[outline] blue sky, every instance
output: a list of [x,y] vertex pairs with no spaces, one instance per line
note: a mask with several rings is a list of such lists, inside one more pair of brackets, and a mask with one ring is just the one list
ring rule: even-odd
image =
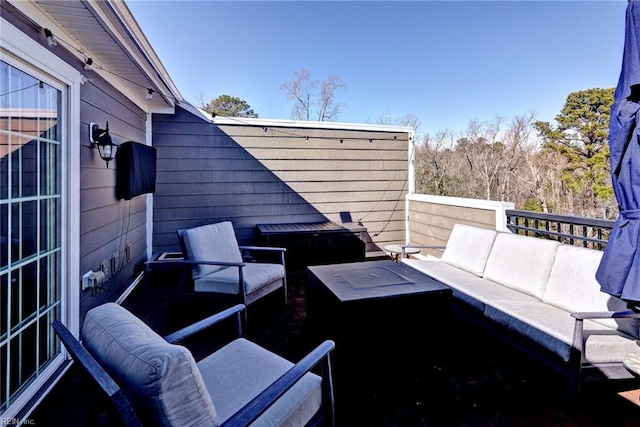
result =
[[246,100],[262,118],[290,119],[291,106],[278,88],[283,82],[293,80],[295,70],[307,69],[313,79],[323,80],[330,75],[339,76],[347,86],[337,97],[348,106],[339,118],[340,122],[373,123],[380,116],[398,118],[412,113],[421,121],[420,133],[432,133],[446,129],[463,131],[470,119],[491,120],[496,116],[510,118],[533,111],[540,120],[553,121],[571,92],[597,87],[613,87],[617,84],[622,58],[626,1],[385,1],[285,1],[277,2],[128,0],[127,4],[184,97],[197,105],[202,93],[207,101],[225,93]]

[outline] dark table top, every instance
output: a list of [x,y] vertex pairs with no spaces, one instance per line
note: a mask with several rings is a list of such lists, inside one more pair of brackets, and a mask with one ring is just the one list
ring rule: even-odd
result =
[[414,294],[432,293],[437,294],[451,294],[451,289],[445,285],[414,269],[404,264],[394,262],[390,260],[374,261],[316,266],[307,267],[311,273],[319,280],[342,302]]
[[258,224],[257,227],[262,235],[293,234],[291,233],[302,234],[307,233],[316,234],[344,232],[362,232],[367,230],[365,227],[357,223],[344,223],[340,224],[329,221],[324,222],[306,223],[261,224]]

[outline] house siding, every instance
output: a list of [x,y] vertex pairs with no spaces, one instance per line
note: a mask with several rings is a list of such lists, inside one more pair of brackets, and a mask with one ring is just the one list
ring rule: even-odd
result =
[[153,115],[153,144],[158,150],[158,176],[157,191],[154,197],[154,251],[178,250],[176,230],[224,220],[232,220],[240,243],[254,243],[257,237],[256,223],[297,223],[327,221],[340,222],[340,212],[349,212],[354,221],[361,221],[377,245],[404,240],[404,198],[407,188],[408,133],[341,129],[316,129],[300,127],[269,127],[266,131],[260,126],[246,124],[232,125],[213,125],[180,108],[175,115]]
[[[504,226],[505,210],[511,208],[514,204],[507,202],[498,202],[486,200],[468,199],[416,194],[412,194],[407,197],[408,224],[409,240],[411,244],[424,245],[445,246],[447,242],[452,229],[456,223],[471,225],[478,227],[501,231],[507,231]],[[442,250],[435,249],[422,249],[421,255],[434,255],[440,257]]]
[[[102,291],[96,293],[89,290],[80,293],[80,322],[88,310],[104,302],[115,300],[132,281],[146,259],[146,205],[144,197],[135,198],[130,202],[117,200],[115,196],[115,172],[117,165],[115,161],[111,162],[108,169],[96,150],[91,147],[89,136],[89,122],[96,122],[103,128],[108,120],[113,143],[118,144],[128,140],[144,142],[146,114],[95,73],[84,71],[82,63],[60,44],[54,49],[49,49],[52,53],[93,80],[81,87],[80,114],[80,141],[71,141],[80,144],[80,177],[71,177],[80,181],[80,274],[92,270],[96,271],[104,260],[109,267],[112,254],[119,253],[120,271],[106,271],[107,280]],[[9,3],[3,3],[0,12],[2,17],[37,42],[46,47],[46,40],[37,28]],[[127,241],[131,247],[131,263],[124,258],[124,248]]]
[[[80,272],[84,273],[90,270],[97,271],[101,265],[106,266],[105,274],[107,278],[104,289],[98,292],[87,290],[81,293],[81,319],[89,309],[104,302],[116,300],[142,269],[146,256],[146,198],[140,195],[129,201],[117,199],[115,193],[117,163],[114,158],[107,169],[105,162],[100,158],[97,149],[90,146],[89,131],[89,123],[95,122],[103,129],[108,121],[111,138],[116,145],[128,141],[145,142],[146,113],[136,106],[106,82],[96,77],[92,82],[82,86],[80,115],[81,129],[81,146],[80,209],[81,213],[80,226]],[[127,245],[131,251],[129,262],[125,255]],[[111,260],[115,255],[116,269],[112,269]]]

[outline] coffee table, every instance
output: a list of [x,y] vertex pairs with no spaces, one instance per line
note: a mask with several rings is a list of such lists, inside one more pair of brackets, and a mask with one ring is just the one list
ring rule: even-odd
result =
[[312,279],[326,288],[341,302],[358,301],[373,299],[403,296],[415,294],[444,295],[450,295],[452,291],[449,287],[422,273],[402,263],[397,263],[390,260],[375,261],[317,266],[307,267],[312,275]]
[[333,357],[334,379],[336,386],[336,407],[339,414],[342,408],[360,407],[364,412],[372,401],[402,388],[416,379],[422,369],[432,366],[439,353],[436,347],[445,342],[446,320],[450,315],[449,306],[451,289],[435,280],[404,264],[388,260],[308,267],[309,277],[306,324],[309,335],[313,341],[329,338],[337,342]]

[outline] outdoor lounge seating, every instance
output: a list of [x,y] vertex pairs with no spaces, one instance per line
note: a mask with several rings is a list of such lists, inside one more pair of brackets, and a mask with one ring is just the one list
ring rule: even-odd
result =
[[[241,303],[248,305],[262,297],[278,289],[284,288],[285,305],[287,301],[287,293],[284,248],[280,248],[253,246],[239,246],[231,222],[226,221],[188,229],[178,230],[178,236],[184,258],[181,262],[191,265],[191,274],[193,291],[197,293],[213,293],[231,295],[237,295]],[[280,263],[246,262],[242,255],[257,252],[277,254]]]
[[[108,303],[90,310],[85,318],[82,330],[82,345],[77,341],[61,322],[53,321],[53,327],[71,354],[111,398],[125,425],[146,425],[183,426],[191,425],[224,426],[266,425],[291,426],[316,425],[323,421],[328,425],[334,425],[333,393],[329,355],[335,346],[332,341],[325,341],[295,365],[287,360],[242,337],[240,313],[246,307],[238,305],[162,338],[127,310],[114,303]],[[210,355],[196,362],[188,349],[175,343],[222,321],[236,317],[238,337]],[[321,376],[311,372],[317,365],[321,371]]]
[[472,318],[476,324],[487,325],[489,330],[501,336],[569,377],[572,387],[571,399],[575,399],[580,381],[589,373],[601,378],[631,378],[622,364],[623,357],[629,352],[640,351],[638,313],[627,309],[625,302],[600,291],[595,275],[602,255],[602,251],[562,244],[555,241],[501,232],[460,224],[455,224],[441,258],[417,259],[403,259],[406,264],[450,286],[453,290],[454,302],[460,313]]

